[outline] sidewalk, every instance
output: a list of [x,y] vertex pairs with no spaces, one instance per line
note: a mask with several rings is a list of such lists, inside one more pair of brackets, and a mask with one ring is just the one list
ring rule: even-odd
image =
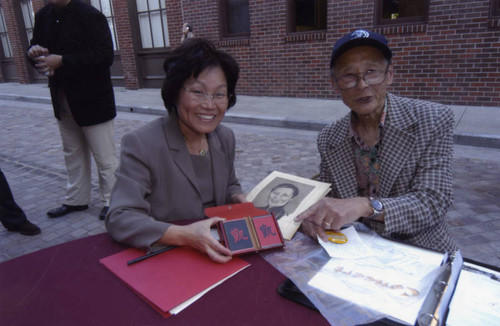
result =
[[[0,228],[0,262],[67,241],[105,232],[104,223],[97,218],[102,206],[98,194],[98,177],[93,166],[91,202],[88,210],[77,212],[59,219],[48,218],[46,212],[60,204],[64,195],[67,178],[59,132],[53,114],[46,86],[39,85],[0,84],[0,108],[2,116],[0,120],[0,166],[6,176],[17,203],[21,206],[31,221],[42,228],[42,233],[31,238]],[[497,183],[500,178],[500,149],[455,145],[452,166],[454,181],[454,202],[445,218],[451,234],[457,241],[465,257],[500,267],[500,188]],[[317,131],[264,127],[247,124],[228,124],[236,136],[235,169],[244,192],[248,192],[272,171],[276,170],[308,178],[316,173],[320,160],[316,144]],[[348,111],[341,106],[334,108],[339,101],[246,97],[242,96],[237,107],[231,109],[229,118],[264,124],[288,124],[302,128],[312,128],[335,120]],[[118,104],[126,111],[148,110],[157,114],[164,114],[158,90],[125,91],[117,89]],[[158,115],[120,112],[115,120],[114,140],[118,153],[123,135],[158,117]],[[126,107],[127,96],[130,101]]]
[[[306,99],[271,97],[263,97],[238,95],[238,100],[236,105],[228,111],[225,118],[226,122],[309,130],[319,130],[332,122],[337,120],[347,113],[348,109],[340,100]],[[451,106],[455,114],[456,125],[455,130],[455,143],[465,145],[500,148],[500,107],[462,106]],[[115,87],[116,104],[118,111],[144,113],[162,115],[166,112],[161,98],[160,89],[150,89],[128,90],[122,87]],[[51,103],[49,90],[46,84],[0,83],[0,100],[17,100],[41,103]]]

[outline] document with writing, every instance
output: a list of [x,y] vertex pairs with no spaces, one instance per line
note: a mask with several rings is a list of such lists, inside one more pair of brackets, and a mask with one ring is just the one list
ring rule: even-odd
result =
[[[413,325],[420,309],[432,284],[438,273],[443,255],[423,249],[389,241],[377,236],[360,233],[361,242],[357,243],[358,247],[366,246],[372,254],[364,256],[354,255],[346,255],[354,248],[342,247],[346,244],[337,244],[335,256],[340,256],[344,258],[331,258],[311,280],[309,285],[333,296],[363,307],[380,312],[397,321]],[[342,248],[346,248],[346,253],[340,254]],[[348,231],[349,236],[354,239],[353,233]]]

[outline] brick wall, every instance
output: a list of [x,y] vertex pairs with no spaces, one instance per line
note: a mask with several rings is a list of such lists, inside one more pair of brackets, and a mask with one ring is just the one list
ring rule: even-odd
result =
[[[287,0],[249,0],[251,36],[246,39],[221,39],[219,29],[219,1],[209,0],[165,0],[168,18],[169,36],[172,48],[180,44],[182,22],[188,22],[193,26],[196,36],[207,38],[236,58],[241,66],[241,75],[237,93],[248,95],[323,98],[338,98],[331,88],[328,68],[330,53],[334,43],[341,36],[357,28],[373,29],[386,35],[393,50],[396,75],[390,91],[401,95],[457,105],[475,105],[500,106],[500,17],[489,18],[490,0],[430,0],[428,23],[401,26],[385,27],[375,26],[374,20],[375,0],[328,0],[327,31],[312,33],[287,33]],[[141,73],[134,41],[139,39],[131,25],[135,18],[130,14],[134,0],[112,0],[114,9],[125,87],[129,89],[138,89]],[[0,0],[5,12],[20,81],[25,83],[30,79],[24,56],[24,49],[19,43],[20,28],[14,17],[12,6],[17,0]],[[43,6],[43,0],[32,0],[35,13]]]
[[425,31],[396,33],[387,28],[378,30],[387,35],[395,54],[396,80],[392,88],[396,92],[403,95],[427,99],[449,104],[470,105],[491,105],[496,106],[500,104],[500,30],[488,27],[496,19],[488,19],[490,1],[442,1],[430,0],[429,20]]
[[16,0],[3,0],[1,2],[6,22],[9,38],[11,45],[14,63],[16,68],[18,79],[20,83],[29,83],[31,77],[28,68],[26,53],[27,46],[24,25],[19,20],[16,12],[13,6],[18,4]]
[[45,0],[32,0],[32,3],[33,9],[35,13],[39,11],[44,6]]
[[250,21],[251,37],[246,40],[221,40],[219,34],[218,1],[204,1],[184,0],[182,5],[184,21],[193,25],[196,36],[208,38],[236,57],[241,67],[241,79],[238,85],[238,93],[247,95],[328,98],[339,98],[331,89],[328,71],[329,56],[334,43],[341,36],[357,28],[367,28],[385,34],[394,53],[396,77],[390,91],[397,94],[455,105],[479,105],[500,106],[500,30],[498,20],[489,18],[490,0],[430,0],[429,23],[386,28],[374,26],[374,0],[328,0],[328,30],[323,33],[287,34],[287,2],[283,0],[260,0],[250,1]]
[[112,0],[115,19],[119,49],[120,58],[123,69],[124,77],[124,86],[128,89],[138,89],[139,87],[138,71],[137,66],[136,55],[134,51],[130,21],[129,8],[126,0]]
[[222,49],[233,55],[240,64],[241,74],[237,92],[241,94],[265,96],[314,97],[333,97],[328,78],[328,71],[323,68],[328,61],[331,44],[326,40],[326,33],[322,33],[321,40],[287,40],[286,1],[268,0],[250,1],[250,25],[251,35],[249,40],[221,40],[219,34],[218,1],[183,1],[184,21],[192,24],[197,37],[203,37],[212,41]]

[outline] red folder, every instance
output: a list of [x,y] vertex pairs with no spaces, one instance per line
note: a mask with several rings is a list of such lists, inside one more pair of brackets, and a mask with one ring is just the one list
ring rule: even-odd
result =
[[205,214],[209,217],[220,217],[225,218],[228,220],[237,219],[248,216],[253,217],[266,215],[270,214],[265,210],[254,207],[254,204],[250,202],[246,203],[242,203],[227,205],[212,207],[205,209]]
[[161,254],[156,255],[141,262],[128,266],[127,261],[141,256],[145,253],[137,249],[131,248],[100,260],[101,263],[150,304],[166,318],[170,315],[169,311],[200,293],[217,285],[250,265],[246,262],[236,257],[227,263],[221,264],[214,262],[206,255],[188,247],[180,247]]

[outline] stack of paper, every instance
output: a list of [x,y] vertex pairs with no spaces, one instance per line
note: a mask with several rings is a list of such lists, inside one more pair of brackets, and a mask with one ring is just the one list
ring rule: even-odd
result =
[[332,258],[322,268],[310,281],[309,285],[337,298],[346,303],[350,303],[382,313],[391,319],[410,325],[414,324],[427,294],[439,272],[439,268],[443,259],[443,254],[386,240],[380,237],[357,232],[353,227],[341,231],[348,236],[348,241],[344,244],[327,243],[321,242],[324,247]]

